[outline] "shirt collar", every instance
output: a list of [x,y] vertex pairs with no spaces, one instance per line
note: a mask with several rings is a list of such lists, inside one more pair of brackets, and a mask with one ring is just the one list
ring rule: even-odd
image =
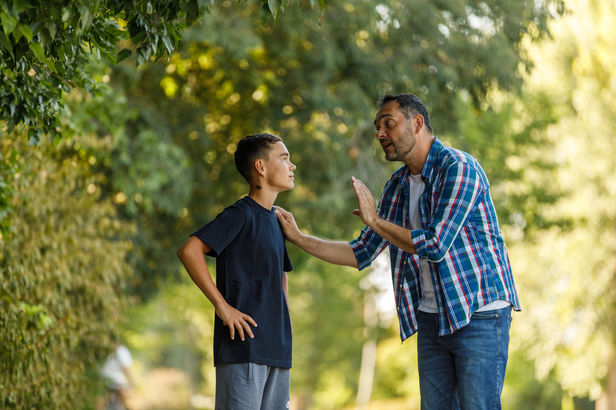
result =
[[424,178],[429,181],[433,178],[435,172],[436,160],[438,154],[443,147],[443,143],[437,138],[435,137],[423,167],[421,173]]
[[[435,173],[436,159],[440,151],[444,145],[438,138],[434,137],[434,140],[429,152],[425,163],[422,169],[421,174],[425,181],[430,181]],[[406,165],[404,165],[396,171],[393,178],[405,189],[408,184],[411,173],[410,168]]]

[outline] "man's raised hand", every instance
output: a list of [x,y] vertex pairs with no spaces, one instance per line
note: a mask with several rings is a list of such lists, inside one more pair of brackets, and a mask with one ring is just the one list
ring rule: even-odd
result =
[[373,197],[371,193],[364,183],[352,176],[352,183],[358,202],[358,208],[353,211],[354,214],[359,216],[366,225],[371,226],[375,222],[378,217],[376,209],[376,205]]

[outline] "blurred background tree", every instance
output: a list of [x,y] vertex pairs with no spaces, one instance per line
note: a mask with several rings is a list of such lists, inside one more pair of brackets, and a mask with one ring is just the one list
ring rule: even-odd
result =
[[529,92],[547,95],[554,111],[558,113],[558,121],[547,128],[545,134],[554,148],[539,155],[550,155],[559,166],[549,179],[533,179],[537,184],[553,186],[565,194],[553,204],[541,204],[539,212],[570,223],[541,229],[534,241],[516,243],[511,256],[520,277],[521,294],[529,308],[516,323],[515,332],[534,336],[518,339],[514,345],[535,363],[536,374],[542,379],[552,374],[570,396],[587,396],[597,401],[597,409],[610,409],[616,406],[616,362],[614,312],[616,297],[613,284],[616,272],[616,166],[614,160],[616,156],[616,86],[614,80],[616,56],[613,52],[616,38],[614,1],[579,1],[568,2],[569,13],[550,24],[553,39],[525,46],[540,70],[533,71],[526,81]]

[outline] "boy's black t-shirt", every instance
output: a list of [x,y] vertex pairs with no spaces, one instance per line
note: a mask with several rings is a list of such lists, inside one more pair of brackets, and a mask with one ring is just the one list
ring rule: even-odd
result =
[[278,367],[291,368],[292,348],[291,324],[286,300],[282,287],[282,271],[288,272],[293,268],[287,253],[283,235],[274,211],[266,209],[250,198],[246,196],[224,210],[213,220],[192,234],[213,249],[207,254],[216,258],[216,285],[227,303],[242,312],[251,316],[259,326],[252,328],[254,340],[245,335],[245,341],[241,341],[236,328],[235,340],[231,340],[229,330],[218,316],[215,317],[214,342],[214,366],[223,363],[255,363]]

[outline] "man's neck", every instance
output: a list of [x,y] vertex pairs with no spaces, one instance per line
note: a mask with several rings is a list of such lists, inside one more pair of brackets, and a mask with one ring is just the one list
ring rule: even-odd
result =
[[249,195],[253,200],[263,207],[267,209],[272,209],[274,203],[277,197],[278,193],[270,190],[266,188],[260,188],[260,189],[255,186],[251,186],[250,190]]
[[412,150],[407,157],[404,162],[410,170],[412,175],[416,175],[421,173],[426,161],[431,148],[434,141],[434,136],[430,134],[423,134],[425,135],[418,136],[416,145]]

